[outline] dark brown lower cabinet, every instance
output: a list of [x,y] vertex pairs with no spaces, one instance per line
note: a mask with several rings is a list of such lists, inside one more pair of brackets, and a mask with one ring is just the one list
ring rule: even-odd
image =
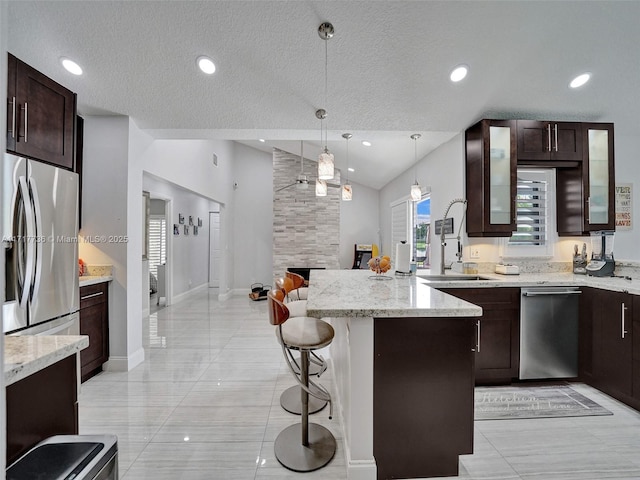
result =
[[78,434],[77,375],[77,362],[75,354],[64,359],[17,382],[6,387],[7,439],[6,464],[10,465],[27,451],[41,441],[53,435]]
[[81,370],[81,382],[85,381],[101,371],[103,365],[109,358],[108,298],[108,282],[85,286],[80,288],[80,334],[89,336],[89,346],[80,352]]
[[633,352],[632,381],[632,395],[634,402],[633,406],[637,409],[640,409],[640,296],[636,295],[633,295],[633,319],[632,323],[633,335]]
[[444,318],[375,318],[374,323],[374,398],[373,451],[377,463],[377,479],[453,476],[458,474],[459,455],[473,453],[474,389],[474,376],[475,318],[448,317]]
[[483,316],[476,318],[476,326],[477,348],[475,363],[475,379],[476,385],[484,385],[504,383],[509,383],[518,377],[519,371],[519,344],[520,288],[464,288],[442,289],[442,291],[479,306],[483,308]]

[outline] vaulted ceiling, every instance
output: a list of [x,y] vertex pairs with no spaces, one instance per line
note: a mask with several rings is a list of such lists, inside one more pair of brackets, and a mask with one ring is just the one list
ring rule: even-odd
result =
[[[338,168],[346,167],[344,131],[354,134],[349,146],[353,181],[378,188],[413,165],[415,156],[411,133],[423,134],[417,145],[419,159],[480,118],[524,118],[615,122],[617,132],[634,133],[638,128],[640,57],[640,1],[299,1],[116,1],[86,0],[82,1],[9,1],[8,49],[11,53],[78,93],[80,114],[124,114],[157,138],[211,138],[236,140],[267,151],[275,146],[298,154],[302,139],[306,158],[313,158],[321,151],[320,124],[314,113],[319,107],[327,110],[328,147],[335,153]],[[213,58],[218,70],[208,77],[196,69],[196,58],[202,54]],[[61,56],[72,58],[84,68],[84,74],[76,78],[61,68]],[[593,74],[591,82],[574,91],[567,86],[574,76],[587,70]],[[468,64],[469,76],[455,85],[448,78],[454,65]],[[325,43],[316,31],[325,20],[335,25],[335,36]],[[327,99],[325,103],[325,46],[327,53]],[[360,141],[369,140],[373,145],[365,148]]]

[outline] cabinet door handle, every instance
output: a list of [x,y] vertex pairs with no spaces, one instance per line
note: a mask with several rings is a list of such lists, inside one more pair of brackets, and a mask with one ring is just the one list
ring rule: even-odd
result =
[[16,98],[17,97],[13,96],[11,101],[12,107],[12,120],[11,133],[11,137],[15,139],[16,137],[15,133],[16,131]]
[[624,339],[626,334],[629,332],[625,330],[625,312],[627,309],[624,302],[623,304],[622,302],[621,317],[622,328],[621,333],[621,338]]
[[551,143],[551,125],[549,124],[547,125],[548,135],[548,150],[550,153],[552,148]]
[[23,108],[24,112],[24,136],[23,134],[24,142],[27,143],[28,141],[28,105],[26,101]]
[[95,297],[103,295],[105,293],[102,291],[95,293],[84,296],[81,297],[80,300],[84,300]]
[[481,329],[481,322],[479,319],[477,322],[477,337],[476,352],[479,353],[480,353],[481,339],[480,341]]
[[558,152],[558,126],[556,123],[554,126],[555,144],[555,152]]
[[590,195],[587,199],[587,223],[590,224],[591,224],[591,220],[590,215],[591,212],[590,207]]

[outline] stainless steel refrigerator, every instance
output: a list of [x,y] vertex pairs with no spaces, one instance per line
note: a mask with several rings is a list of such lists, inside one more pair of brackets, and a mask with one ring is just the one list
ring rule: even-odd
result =
[[3,332],[21,334],[77,334],[79,330],[78,312],[79,308],[78,261],[78,174],[42,163],[5,153],[3,160],[2,219],[2,241],[5,258],[5,293],[3,301]]

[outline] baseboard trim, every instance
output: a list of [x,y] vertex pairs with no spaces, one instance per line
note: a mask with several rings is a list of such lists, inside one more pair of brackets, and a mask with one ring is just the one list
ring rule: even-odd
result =
[[174,295],[171,301],[171,304],[174,304],[184,300],[192,294],[193,294],[201,290],[209,288],[208,283],[204,283],[202,284],[197,286],[191,289],[177,295]]
[[103,370],[113,372],[126,372],[131,370],[140,364],[144,362],[145,356],[144,348],[141,348],[127,357],[121,356],[110,356],[109,360],[103,365]]

